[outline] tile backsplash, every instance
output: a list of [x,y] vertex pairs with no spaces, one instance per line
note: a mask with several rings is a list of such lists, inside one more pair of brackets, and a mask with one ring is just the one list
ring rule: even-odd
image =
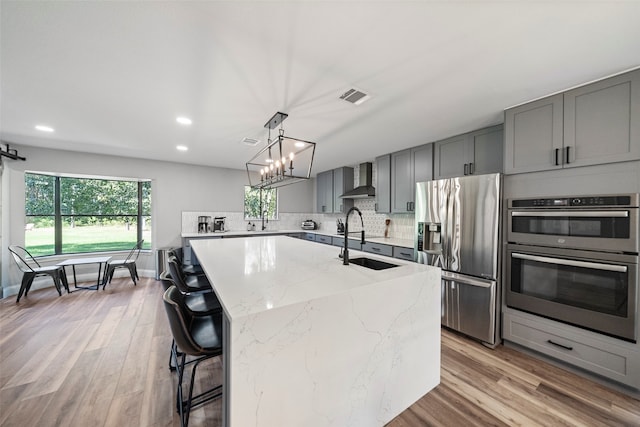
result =
[[[412,214],[377,214],[374,209],[375,199],[361,199],[355,201],[355,206],[361,210],[367,235],[374,237],[383,237],[385,229],[385,220],[390,218],[389,231],[389,237],[401,239],[413,239],[414,227],[414,218]],[[336,223],[338,217],[344,221],[344,214],[291,213],[280,213],[278,220],[272,220],[265,224],[268,230],[296,230],[301,229],[301,222],[307,219],[311,219],[317,222],[319,231],[335,234],[337,230]],[[217,216],[226,217],[226,229],[232,231],[242,231],[247,229],[247,222],[244,218],[244,212],[206,212],[182,211],[182,233],[197,233],[198,225],[198,216],[210,216],[212,219]],[[361,229],[357,215],[352,214],[349,221],[352,232]],[[256,224],[256,229],[261,228],[260,220],[255,221],[250,221]]]
[[[366,234],[371,237],[384,237],[385,221],[390,218],[389,231],[390,238],[413,240],[414,232],[414,214],[380,214],[375,212],[375,198],[354,199],[354,205],[359,208],[363,215],[363,220]],[[269,221],[266,225],[268,230],[300,230],[302,221],[309,219],[316,221],[320,231],[333,234],[337,231],[336,222],[339,218],[344,221],[345,214],[295,213],[280,213],[278,220]],[[182,215],[182,233],[189,233],[197,232],[198,224],[198,216],[226,217],[226,229],[232,231],[241,231],[247,229],[247,222],[244,218],[244,212],[200,212],[184,211]],[[352,214],[349,221],[352,231],[360,230],[360,224],[357,215]],[[359,186],[359,166],[354,166],[354,185]],[[376,168],[373,164],[373,182],[375,183]],[[251,221],[256,223],[256,230],[261,227],[260,221]]]

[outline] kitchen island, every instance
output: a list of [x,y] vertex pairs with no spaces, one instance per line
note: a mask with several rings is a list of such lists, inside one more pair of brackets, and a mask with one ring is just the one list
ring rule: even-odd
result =
[[284,236],[227,239],[205,239],[192,242],[192,246],[223,307],[225,316],[223,417],[225,426],[382,426],[437,385],[440,377],[440,269],[410,262],[382,257],[351,250],[351,259],[362,256],[394,263],[397,267],[377,271],[356,265],[344,266],[338,256],[339,248]]

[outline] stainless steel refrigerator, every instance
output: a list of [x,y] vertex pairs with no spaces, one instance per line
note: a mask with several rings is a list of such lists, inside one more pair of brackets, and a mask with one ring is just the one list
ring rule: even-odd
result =
[[476,175],[417,183],[415,201],[415,225],[416,229],[414,245],[415,262],[442,267],[442,304],[441,317],[442,325],[477,339],[494,348],[499,342],[498,323],[499,307],[499,253],[501,174]]

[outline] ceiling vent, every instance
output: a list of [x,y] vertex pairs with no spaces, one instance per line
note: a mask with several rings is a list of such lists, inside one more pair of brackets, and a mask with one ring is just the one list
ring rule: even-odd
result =
[[242,143],[246,145],[254,147],[254,146],[258,145],[261,141],[257,139],[246,137],[242,139]]
[[355,88],[351,88],[340,96],[339,98],[356,105],[360,105],[371,97],[367,94]]

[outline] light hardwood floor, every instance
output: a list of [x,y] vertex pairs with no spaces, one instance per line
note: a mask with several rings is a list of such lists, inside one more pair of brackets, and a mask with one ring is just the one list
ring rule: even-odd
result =
[[[179,426],[174,399],[175,377],[168,369],[168,353],[171,337],[161,299],[162,285],[151,279],[142,279],[135,288],[129,279],[115,279],[106,291],[80,291],[58,297],[52,288],[32,292],[17,305],[13,297],[0,300],[0,426]],[[416,426],[522,425],[527,426],[640,426],[640,401],[511,349],[501,346],[493,350],[451,332],[443,331],[441,384],[390,423],[389,427]],[[220,400],[199,408],[193,412],[190,426],[220,426]],[[220,365],[217,359],[202,365],[201,382],[212,383],[220,381]]]

